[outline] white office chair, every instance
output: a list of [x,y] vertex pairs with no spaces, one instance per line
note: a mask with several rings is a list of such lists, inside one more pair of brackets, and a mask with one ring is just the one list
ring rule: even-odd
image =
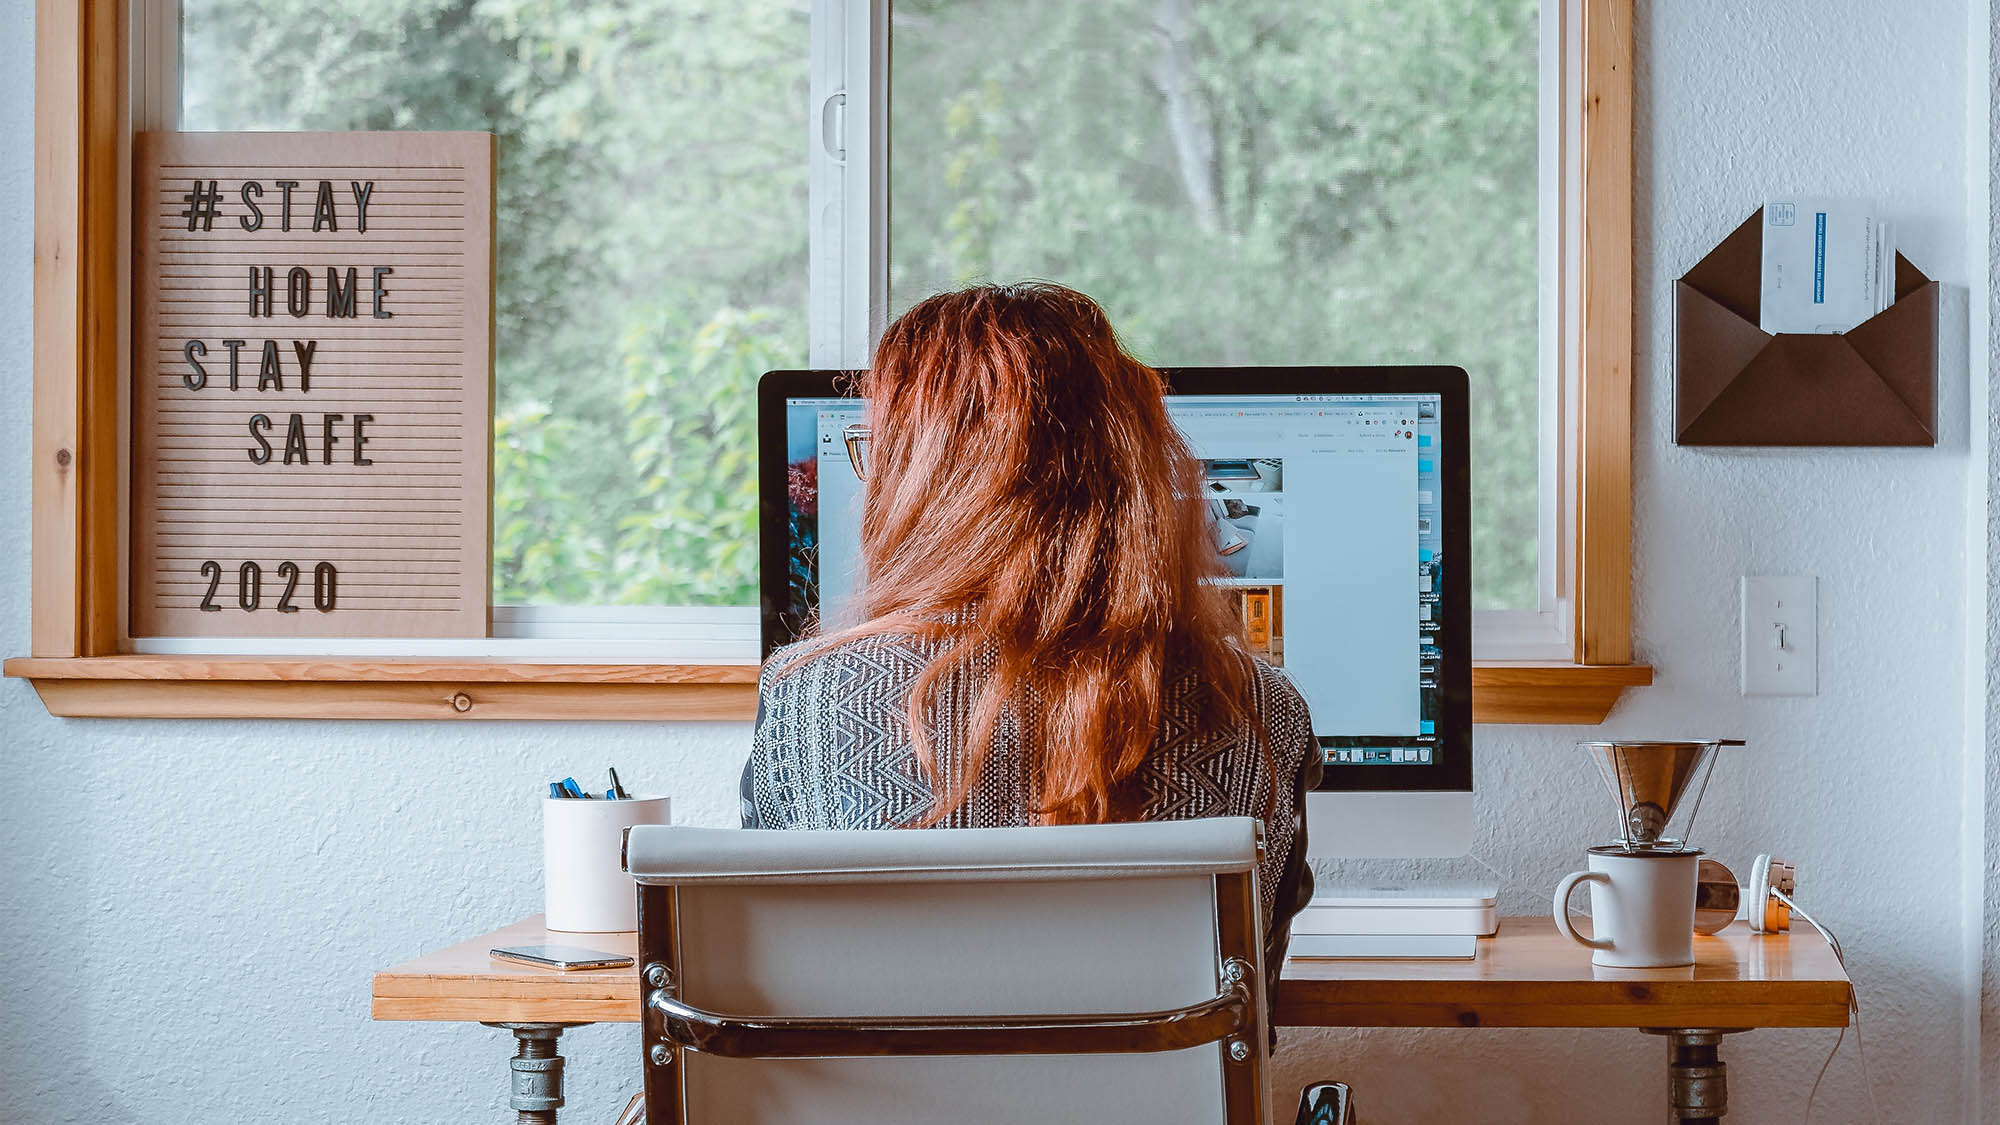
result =
[[[640,826],[627,831],[625,864],[638,883],[647,1125],[864,1125],[1086,1122],[1095,1125],[1265,1125],[1271,1116],[1266,1070],[1267,1032],[1256,877],[1258,822],[1235,819],[1021,829],[787,832]],[[1297,1120],[1323,1125],[1349,1122],[1344,1086],[1309,1088]]]

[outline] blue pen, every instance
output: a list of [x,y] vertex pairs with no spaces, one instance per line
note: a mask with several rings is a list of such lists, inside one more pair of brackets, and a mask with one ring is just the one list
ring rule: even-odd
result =
[[568,795],[563,789],[560,783],[554,782],[549,782],[549,794],[550,798],[566,798]]
[[561,784],[567,796],[575,798],[582,798],[586,795],[573,777],[566,777]]

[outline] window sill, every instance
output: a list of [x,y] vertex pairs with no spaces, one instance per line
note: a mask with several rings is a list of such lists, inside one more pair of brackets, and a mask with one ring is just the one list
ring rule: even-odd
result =
[[543,664],[496,661],[432,661],[409,659],[321,659],[123,655],[64,659],[20,658],[5,661],[5,675],[29,679],[51,714],[64,717],[145,718],[293,718],[521,720],[746,720],[754,716],[758,669],[755,665]]
[[1473,717],[1474,723],[1596,725],[1604,720],[1627,688],[1650,686],[1655,676],[1651,666],[1642,664],[1616,665],[1588,665],[1567,663],[1490,661],[1475,662],[1472,675],[1473,693]]
[[[19,658],[5,661],[5,675],[30,680],[51,714],[64,717],[131,718],[257,718],[745,721],[755,716],[757,669],[755,665],[571,664],[400,659],[275,659],[271,657],[123,655],[79,658]],[[1473,668],[1475,723],[1598,724],[1626,689],[1651,684],[1654,672],[1646,665],[1596,666],[1522,662],[1487,662]]]

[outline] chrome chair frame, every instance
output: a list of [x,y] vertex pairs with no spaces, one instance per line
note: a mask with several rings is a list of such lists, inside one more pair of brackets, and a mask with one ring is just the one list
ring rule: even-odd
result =
[[1266,1125],[1262,1066],[1267,1052],[1266,1013],[1257,946],[1257,900],[1254,876],[1248,873],[1216,875],[1218,995],[1199,1003],[1169,1011],[1082,1016],[897,1017],[744,1017],[703,1011],[679,1000],[676,929],[677,893],[672,885],[639,885],[639,946],[642,986],[645,1105],[647,1125],[707,1125],[687,1120],[680,1082],[679,1056],[686,1050],[732,1058],[759,1058],[1081,1054],[1165,1052],[1217,1043],[1224,1077],[1224,1125]]
[[1132,1053],[1180,1050],[1232,1038],[1253,1030],[1253,998],[1245,981],[1253,968],[1233,958],[1224,965],[1225,986],[1214,998],[1194,1005],[1160,1012],[1081,1017],[1037,1016],[854,1018],[735,1017],[708,1012],[680,1002],[673,994],[671,972],[662,962],[649,963],[644,974],[650,986],[643,1005],[646,1033],[679,1048],[731,1058],[777,1058]]

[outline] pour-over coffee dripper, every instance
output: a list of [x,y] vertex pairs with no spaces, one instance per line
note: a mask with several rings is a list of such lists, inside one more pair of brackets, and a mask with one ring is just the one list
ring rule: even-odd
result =
[[1713,739],[1705,740],[1614,740],[1581,743],[1596,761],[1602,778],[1620,807],[1616,843],[1627,852],[1676,852],[1686,850],[1687,838],[1714,767],[1716,751],[1719,747],[1745,745],[1741,739]]
[[[1584,742],[1620,809],[1616,841],[1588,849],[1588,869],[1571,873],[1558,884],[1552,905],[1554,923],[1566,938],[1591,950],[1592,965],[1613,968],[1661,968],[1693,964],[1693,937],[1698,917],[1701,851],[1688,845],[1690,830],[1713,769],[1716,750],[1723,745],[1744,745],[1740,739],[1626,740]],[[1569,900],[1571,892],[1585,881],[1591,884],[1592,937],[1582,936],[1571,922]]]

